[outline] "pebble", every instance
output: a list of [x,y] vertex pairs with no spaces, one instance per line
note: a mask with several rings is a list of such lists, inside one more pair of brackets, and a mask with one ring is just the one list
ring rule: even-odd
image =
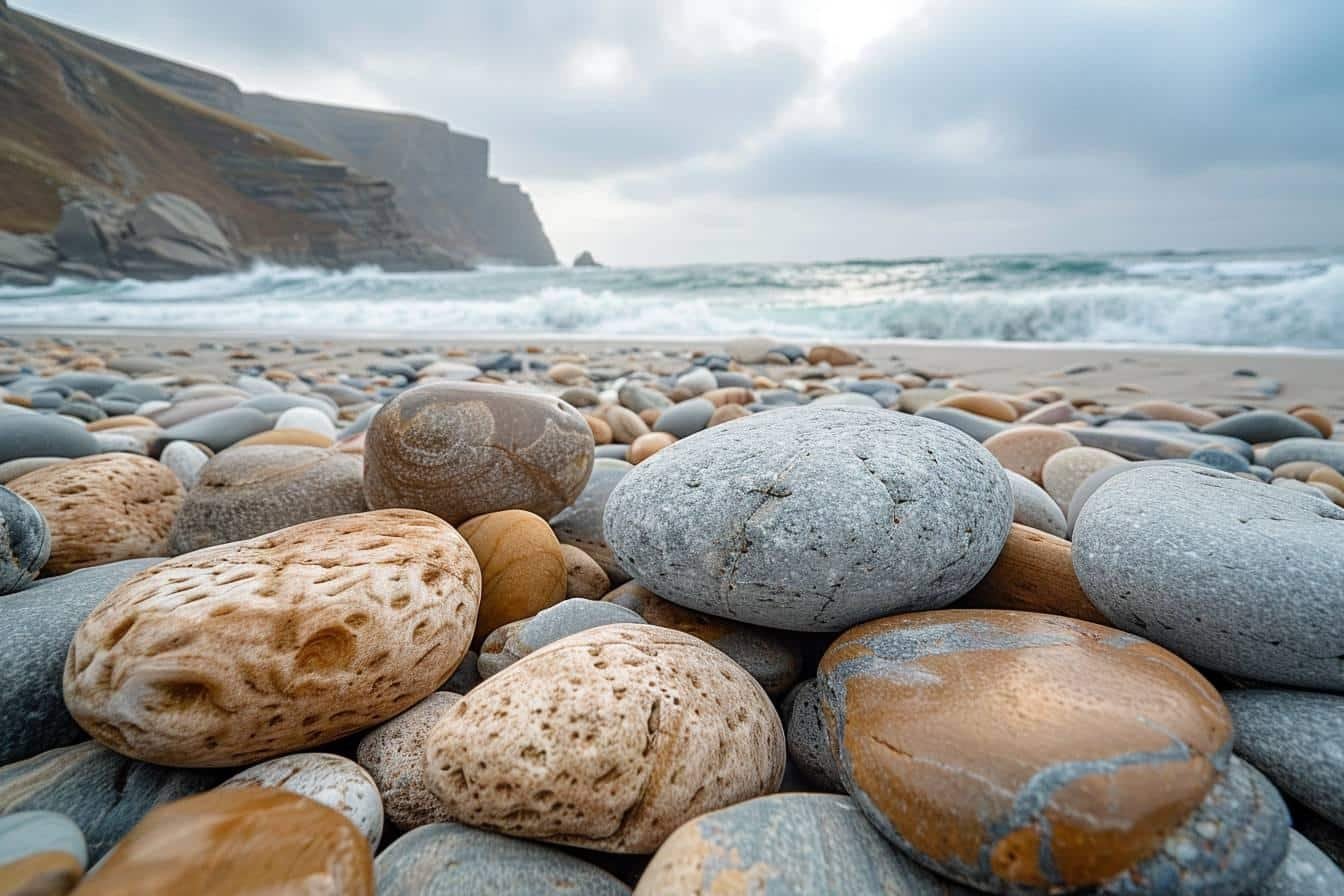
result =
[[1323,438],[1330,439],[1334,433],[1334,426],[1330,418],[1318,409],[1308,407],[1292,411],[1293,416],[1311,425]]
[[1129,410],[1150,419],[1185,423],[1192,426],[1201,427],[1218,422],[1222,418],[1209,411],[1170,401],[1154,399],[1142,401],[1131,405]]
[[45,811],[22,811],[0,817],[0,892],[10,896],[38,896],[67,893],[77,883],[87,865],[88,851],[84,835],[70,818],[60,813]]
[[1069,430],[1080,444],[1110,452],[1129,460],[1184,459],[1213,436],[1202,436],[1199,443],[1153,431],[1145,432],[1137,429],[1109,427],[1105,428],[1090,427]]
[[[470,381],[482,375],[482,368],[477,365],[439,360],[428,364],[416,371],[411,372],[421,380]],[[506,363],[497,363],[491,367],[508,367],[513,365]]]
[[1242,473],[1251,471],[1251,464],[1240,455],[1215,447],[1200,449],[1192,453],[1189,459],[1205,466],[1231,473]]
[[42,810],[64,814],[72,820],[86,838],[89,862],[98,862],[150,809],[214,787],[225,775],[217,771],[171,768],[135,761],[89,740],[74,745],[53,749],[23,761],[0,766],[0,815],[30,810]]
[[1322,435],[1311,423],[1294,416],[1278,411],[1261,409],[1249,411],[1219,420],[1201,427],[1201,433],[1236,437],[1250,443],[1273,442],[1289,438],[1318,438]]
[[822,713],[818,683],[815,678],[809,678],[796,686],[786,698],[781,709],[785,727],[787,751],[790,758],[812,785],[824,791],[838,793],[844,793],[844,784]]
[[167,406],[152,412],[146,410],[146,405],[142,405],[138,412],[150,418],[157,426],[171,428],[197,420],[204,419],[214,414],[237,408],[246,398],[245,394],[236,392],[220,395],[211,395],[199,397],[189,397],[190,389],[179,392]]
[[51,549],[51,534],[47,523],[42,515],[30,502],[7,488],[0,487],[0,596],[21,590],[33,582],[48,560]]
[[1298,461],[1314,461],[1327,465],[1344,476],[1344,442],[1326,440],[1318,438],[1292,438],[1277,442],[1266,452],[1262,461],[1264,465],[1273,468],[1289,462]]
[[748,336],[736,338],[727,342],[724,348],[732,359],[744,364],[757,364],[764,363],[768,354],[776,348],[774,340],[764,337],[756,337]]
[[572,505],[553,517],[550,521],[553,532],[562,545],[571,545],[584,551],[600,565],[613,584],[621,584],[630,578],[620,567],[607,543],[603,528],[605,508],[611,492],[625,475],[634,467],[621,459],[598,458],[594,463],[591,475],[583,490]]
[[609,444],[596,447],[594,454],[595,460],[606,459],[624,462],[628,462],[630,446],[625,444]]
[[592,388],[575,386],[565,390],[558,396],[561,400],[577,408],[596,407],[600,402],[600,396]]
[[[604,531],[620,565],[656,593],[682,606],[738,621],[804,631],[836,631],[885,613],[943,606],[965,593],[987,572],[1007,536],[1013,513],[1011,487],[995,460],[970,438],[932,421],[887,412],[845,408],[776,410],[709,431],[668,448],[627,474],[612,493],[605,513]],[[671,513],[670,508],[694,508],[694,513]]]
[[1015,427],[956,408],[942,405],[932,405],[918,410],[917,416],[949,425],[963,432],[978,442],[985,443],[990,439]]
[[637,414],[650,410],[660,412],[672,406],[672,402],[666,395],[635,382],[627,382],[618,389],[618,398],[620,405]]
[[1294,830],[1290,830],[1288,850],[1285,858],[1269,879],[1263,882],[1255,892],[1255,896],[1337,896],[1344,893],[1344,872],[1329,857],[1306,838]]
[[678,825],[703,813],[776,790],[785,764],[784,736],[777,713],[759,684],[728,658],[690,635],[645,625],[607,625],[565,638],[538,650],[472,690],[437,723],[426,742],[427,783],[457,821],[503,833],[611,852],[652,853]]
[[1344,828],[1344,793],[1339,786],[1344,779],[1344,696],[1330,694],[1263,688],[1226,691],[1223,696],[1233,719],[1236,731],[1236,752],[1266,775],[1282,790],[1338,825]]
[[29,472],[62,463],[66,462],[68,458],[56,457],[32,457],[13,460],[0,464],[0,484],[5,484]]
[[1152,883],[1182,878],[1181,893],[1217,894],[1238,891],[1269,876],[1286,851],[1288,813],[1270,784],[1228,757],[1232,723],[1216,691],[1181,659],[1146,641],[1079,620],[1010,611],[947,610],[891,617],[851,630],[831,645],[819,666],[819,683],[847,788],[877,830],[920,863],[981,890],[1039,894],[1092,887],[1111,893],[1153,893]]
[[60,417],[26,412],[4,414],[4,424],[0,428],[0,463],[26,458],[45,457],[79,458],[97,453],[99,449],[97,441],[81,424]]
[[360,739],[356,751],[357,762],[371,778],[380,794],[387,821],[402,831],[409,831],[421,826],[451,820],[448,812],[428,788],[424,770],[424,744],[429,731],[447,711],[461,699],[461,695],[440,690],[430,694],[414,706],[371,730]]
[[[197,484],[189,491],[173,523],[167,545],[174,556],[214,545],[248,539],[304,522],[365,511],[361,462],[357,456],[319,448],[296,446],[234,446],[209,459],[199,472]],[[174,443],[170,448],[188,443]]]
[[295,407],[283,412],[276,421],[274,426],[275,430],[295,429],[306,430],[333,440],[336,435],[336,427],[331,417],[327,412],[307,407]]
[[628,461],[632,464],[638,465],[677,441],[676,437],[664,432],[652,432],[639,437],[631,444],[628,455]]
[[1013,494],[1014,504],[1014,522],[1063,538],[1067,531],[1066,519],[1058,504],[1040,485],[1014,471],[1008,470],[1007,474]]
[[221,788],[229,788],[257,786],[279,788],[306,797],[340,812],[364,835],[371,849],[376,849],[382,836],[384,812],[379,790],[368,773],[356,763],[344,757],[328,753],[295,753],[257,764],[234,775],[221,784]]
[[176,476],[164,465],[141,456],[123,453],[86,457],[31,472],[10,482],[8,487],[39,511],[50,527],[50,556],[42,571],[48,575],[60,575],[77,569],[128,559],[163,556],[167,549],[167,535],[183,499],[183,490]]
[[314,521],[250,540],[208,548],[155,566],[114,590],[87,618],[74,636],[64,680],[65,702],[83,729],[122,753],[148,761],[187,766],[229,766],[254,762],[324,743],[392,717],[437,688],[459,664],[467,650],[480,597],[480,573],[466,543],[448,524],[419,511],[387,510]]
[[716,408],[709,421],[706,428],[714,427],[746,417],[751,416],[751,412],[742,406],[729,404]]
[[631,889],[608,873],[562,850],[457,824],[450,823],[421,826],[393,844],[374,861],[378,896],[433,896],[453,894],[527,894],[531,896],[627,896]]
[[985,440],[984,446],[1006,470],[1018,473],[1038,485],[1042,484],[1043,467],[1053,455],[1065,450],[1078,447],[1079,443],[1072,431],[1045,426],[1027,424],[1010,428]]
[[725,385],[720,382],[713,372],[703,367],[697,367],[677,378],[676,383],[677,388],[684,389],[697,396]]
[[504,624],[529,617],[564,600],[566,592],[566,560],[558,540],[546,521],[532,513],[521,510],[506,510],[477,517],[463,523],[458,530],[474,554],[481,572],[482,590],[472,647],[478,648],[489,634]]
[[613,438],[613,433],[609,424],[603,419],[590,415],[585,415],[584,418],[593,436],[595,444],[599,446],[610,444]]
[[940,406],[959,409],[982,417],[1010,423],[1018,419],[1018,413],[1012,404],[1000,398],[982,393],[971,392],[953,395],[939,402]]
[[1318,499],[1200,467],[1183,465],[1146,465],[1110,479],[1088,500],[1075,525],[1073,563],[1088,598],[1118,627],[1151,638],[1199,666],[1269,682],[1321,689],[1344,690],[1344,635],[1333,622],[1344,609],[1344,560],[1339,548],[1344,527],[1344,510]]
[[248,437],[272,429],[271,418],[256,409],[235,407],[210,413],[167,428],[159,437],[159,444],[163,445],[178,440],[201,443],[216,453]]
[[667,601],[635,582],[630,582],[606,595],[604,600],[632,611],[648,623],[692,635],[726,654],[753,677],[771,697],[782,697],[799,679],[802,664],[799,646],[794,638],[782,632],[698,612]]
[[234,894],[340,894],[344,896],[374,896],[372,856],[359,830],[340,813],[314,800],[275,788],[251,787],[215,790],[157,808],[141,820],[106,861],[92,871],[79,888],[80,896],[121,896],[128,893],[161,896],[190,893],[205,896],[230,896]]
[[553,382],[564,385],[577,385],[587,380],[587,373],[584,368],[576,364],[563,362],[551,365],[547,372],[548,378]]
[[1047,493],[1062,507],[1067,507],[1080,486],[1095,472],[1106,467],[1129,465],[1125,459],[1102,449],[1081,447],[1067,448],[1052,455],[1047,459],[1041,471],[1041,482]]
[[1002,551],[987,575],[956,606],[969,608],[1022,610],[1055,614],[1106,625],[1107,619],[1090,601],[1079,583],[1072,564],[1072,545],[1064,539],[1015,523]]
[[829,364],[833,366],[847,366],[857,364],[862,360],[858,354],[835,345],[822,344],[813,346],[807,353],[806,357],[808,364]]
[[478,670],[482,680],[487,679],[540,648],[570,635],[603,625],[616,624],[641,624],[646,622],[637,612],[615,604],[600,601],[574,598],[562,601],[530,618],[515,621],[496,629],[482,644],[478,661]]
[[561,552],[565,559],[566,573],[566,598],[579,598],[591,600],[600,600],[611,588],[610,579],[600,565],[588,554],[581,549],[572,545],[561,544]]
[[168,444],[161,453],[159,460],[177,476],[184,489],[189,492],[197,484],[201,470],[210,458],[199,447],[189,442],[177,441]]
[[476,516],[501,510],[522,509],[549,518],[577,499],[591,473],[594,444],[591,431],[577,410],[553,397],[506,387],[472,383],[434,383],[411,388],[386,403],[369,425],[364,454],[364,486],[370,508],[405,507],[427,510],[456,525]]
[[[676,404],[662,411],[653,427],[654,432],[668,433],[678,438],[685,438],[706,428],[717,408],[714,404],[702,398],[694,398]],[[701,372],[708,374],[702,367]]]

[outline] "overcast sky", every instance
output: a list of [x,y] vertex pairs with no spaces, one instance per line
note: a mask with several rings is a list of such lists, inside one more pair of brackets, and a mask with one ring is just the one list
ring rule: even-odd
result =
[[520,181],[532,196],[562,258],[586,249],[612,263],[820,259],[1001,252],[1344,244],[1344,0],[627,0],[229,0],[17,0],[15,5],[60,22],[229,75],[244,88],[304,99],[419,113],[491,139],[493,173]]

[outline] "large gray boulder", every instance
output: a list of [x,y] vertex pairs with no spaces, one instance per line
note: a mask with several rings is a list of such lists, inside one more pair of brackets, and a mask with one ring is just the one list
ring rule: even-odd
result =
[[944,607],[968,591],[983,577],[998,556],[1013,521],[1013,494],[999,462],[970,437],[942,423],[883,410],[841,407],[777,409],[704,431],[670,446],[627,473],[610,496],[605,512],[604,533],[619,565],[641,583],[668,600],[710,614],[766,626],[802,631],[836,631],[883,615]]
[[240,257],[218,225],[205,210],[191,200],[174,194],[155,193],[134,209],[124,223],[116,249],[115,263],[128,275],[142,279],[157,279],[234,271],[240,266]]
[[58,254],[50,239],[40,235],[18,235],[0,231],[0,286],[33,286],[44,285],[50,282],[58,262]]
[[1194,465],[1143,465],[1118,474],[1099,488],[1084,505],[1074,529],[1072,559],[1080,584],[1093,604],[1117,627],[1155,641],[1199,666],[1264,681],[1317,689],[1344,690],[1344,630],[1337,624],[1344,606],[1344,510],[1312,497]]

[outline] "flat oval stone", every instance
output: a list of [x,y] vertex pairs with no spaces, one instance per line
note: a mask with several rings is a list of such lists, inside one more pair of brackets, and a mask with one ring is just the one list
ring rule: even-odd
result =
[[1091,428],[1069,430],[1080,444],[1104,450],[1130,460],[1154,460],[1186,458],[1203,443],[1154,431],[1148,432],[1127,428]]
[[183,441],[176,441],[166,445],[160,454],[159,460],[177,476],[184,489],[190,492],[198,482],[201,470],[211,458],[195,444]]
[[365,490],[371,507],[410,507],[435,513],[454,525],[479,515],[507,509],[523,509],[548,519],[577,499],[592,471],[594,439],[582,416],[572,407],[551,396],[511,388],[475,383],[433,383],[409,389],[385,404],[370,423],[365,446]]
[[1131,405],[1129,410],[1154,420],[1181,422],[1198,427],[1216,423],[1220,418],[1212,412],[1165,400],[1145,400]]
[[600,565],[586,552],[572,545],[561,544],[561,551],[565,559],[566,567],[566,599],[580,598],[591,600],[600,600],[611,588],[610,579]]
[[1005,470],[1015,472],[1033,482],[1040,485],[1044,465],[1055,453],[1080,446],[1072,431],[1049,426],[1026,424],[1008,429],[984,442],[985,448],[998,460]]
[[637,612],[618,605],[597,600],[567,599],[529,618],[512,622],[495,630],[484,642],[479,653],[478,668],[482,679],[491,677],[524,657],[553,642],[585,630],[611,624],[641,624],[645,621]]
[[328,753],[294,753],[255,765],[236,774],[221,784],[221,788],[258,786],[280,788],[309,798],[338,811],[356,826],[375,851],[381,838],[383,826],[383,807],[378,788],[368,773],[349,758]]
[[39,511],[27,500],[7,488],[0,487],[0,595],[6,595],[26,587],[36,579],[43,566],[47,563],[51,548],[51,537],[47,522]]
[[90,740],[75,745],[53,749],[23,761],[0,766],[0,814],[29,810],[42,810],[64,814],[77,825],[86,839],[90,863],[96,863],[152,808],[216,786],[225,774],[211,770],[175,769],[141,762],[122,756]]
[[118,847],[80,886],[80,896],[120,896],[130,892],[152,896],[263,893],[269,896],[374,896],[372,859],[366,842],[355,826],[340,813],[313,800],[269,786],[213,790],[157,808],[139,822]]
[[1090,601],[1079,583],[1072,564],[1072,546],[1067,540],[1015,523],[996,562],[984,579],[955,605],[964,608],[1018,610],[1055,614],[1102,624],[1109,621]]
[[178,440],[201,443],[209,447],[213,452],[219,452],[248,437],[272,429],[273,425],[271,418],[257,409],[233,407],[213,412],[166,428],[159,437],[159,446]]
[[702,813],[776,790],[786,762],[780,719],[760,685],[730,659],[692,636],[648,625],[609,625],[570,636],[540,649],[473,689],[438,722],[426,741],[427,782],[455,820],[502,833],[612,852],[652,852],[678,825]]
[[659,894],[769,893],[781,896],[810,896],[814,894],[899,894],[905,896],[971,896],[971,891],[948,883],[888,846],[848,797],[814,793],[794,793],[766,796],[708,813],[684,824],[666,840],[653,857],[634,891],[641,896]]
[[953,427],[967,434],[979,442],[984,443],[996,436],[1013,428],[1007,424],[957,408],[940,405],[926,406],[917,411],[917,416],[937,421]]
[[675,437],[670,434],[662,432],[653,432],[639,437],[631,444],[627,457],[630,463],[637,465],[647,460],[655,454],[668,447],[676,441]]
[[621,567],[661,596],[688,608],[748,623],[802,631],[834,631],[881,614],[943,606],[965,593],[988,571],[1007,536],[1013,513],[1012,489],[996,460],[973,440],[948,426],[884,410],[784,408],[705,431],[671,446],[626,475],[609,498],[603,529]]
[[7,722],[0,727],[0,764],[28,758],[51,748],[74,744],[88,737],[68,713],[62,695],[62,674],[71,639],[89,612],[122,582],[159,561],[151,558],[107,564],[44,580],[3,600],[3,637],[5,661],[0,664],[0,714]]
[[437,690],[409,709],[373,729],[362,737],[357,746],[356,757],[359,764],[371,777],[381,797],[387,820],[401,830],[408,831],[420,826],[450,820],[450,815],[426,784],[424,767],[425,741],[431,728],[462,697],[455,693]]
[[771,697],[782,697],[798,680],[802,666],[801,649],[796,640],[782,632],[697,612],[665,600],[632,581],[609,593],[602,600],[633,611],[648,623],[692,635],[726,654],[752,676]]
[[306,430],[333,440],[336,435],[336,427],[328,411],[305,407],[295,407],[283,412],[277,419],[274,427],[276,430],[293,429]]
[[819,687],[816,678],[810,678],[796,686],[786,699],[787,709],[781,707],[785,725],[787,751],[790,758],[809,782],[821,790],[838,793],[844,793],[844,784],[821,710]]
[[1200,807],[1227,766],[1232,734],[1230,718],[1216,691],[1191,666],[1156,645],[1103,626],[1060,617],[1008,611],[947,610],[890,617],[852,629],[833,643],[818,666],[822,702],[848,790],[881,832],[909,854],[953,878],[990,891],[1040,893],[1105,884],[1161,851],[1166,838]]
[[456,894],[516,893],[531,896],[625,896],[631,889],[610,874],[560,849],[451,823],[422,826],[398,840],[374,861],[378,896],[452,896]]
[[480,594],[480,573],[466,543],[449,525],[423,511],[387,510],[314,521],[247,541],[207,548],[152,567],[117,588],[82,624],[71,645],[64,678],[64,698],[74,718],[91,734],[124,754],[151,761],[188,766],[229,766],[254,762],[327,742],[390,718],[429,694],[448,678],[467,652]]
[[1290,438],[1320,438],[1320,433],[1311,424],[1292,415],[1274,410],[1258,409],[1227,417],[1200,427],[1203,433],[1235,437],[1251,443],[1272,442]]
[[310,408],[318,411],[334,421],[337,415],[336,405],[327,399],[289,393],[260,395],[243,402],[236,407],[243,408],[251,408],[277,417],[294,408]]
[[1074,531],[1073,564],[1085,593],[1115,626],[1150,638],[1203,667],[1264,681],[1320,689],[1344,690],[1344,634],[1333,622],[1344,609],[1344,511],[1325,500],[1192,465],[1148,465],[1116,475],[1093,494],[1080,513]]
[[1277,442],[1266,453],[1261,463],[1271,468],[1276,468],[1283,464],[1295,461],[1313,461],[1325,464],[1344,475],[1344,442],[1326,440],[1319,438],[1292,438]]
[[70,818],[60,813],[47,811],[22,811],[0,816],[0,867],[30,856],[52,852],[62,853],[73,858],[81,871],[87,866],[88,852],[84,835]]
[[42,571],[49,575],[59,575],[82,568],[128,559],[163,556],[167,551],[167,535],[184,496],[179,480],[168,468],[150,458],[120,453],[81,458],[26,474],[8,483],[13,492],[27,499],[49,523],[51,535],[50,556]]
[[1015,471],[1006,471],[1012,488],[1014,501],[1014,522],[1060,537],[1064,536],[1067,531],[1066,519],[1058,504],[1041,486]]
[[1242,690],[1228,690],[1223,696],[1235,723],[1237,753],[1264,773],[1282,790],[1338,825],[1344,828],[1344,792],[1340,788],[1344,773],[1344,696],[1309,692],[1257,688]]
[[603,527],[605,508],[611,493],[619,482],[633,467],[623,460],[598,458],[594,463],[591,477],[574,503],[550,519],[551,528],[562,545],[573,545],[591,556],[604,570],[614,585],[628,580],[629,576],[619,567],[607,543]]
[[946,398],[939,402],[940,406],[960,409],[978,416],[1009,423],[1017,420],[1018,414],[1012,404],[996,396],[974,392],[964,392]]
[[482,593],[473,644],[477,649],[489,634],[504,624],[529,617],[564,600],[566,591],[566,562],[558,541],[546,521],[526,510],[506,510],[477,517],[463,523],[459,530],[474,554],[482,573]]
[[[679,438],[684,438],[702,430],[707,426],[716,409],[713,403],[701,398],[695,398],[673,405],[662,412],[653,427],[654,432],[668,433]],[[708,371],[701,368],[701,372],[712,378]]]
[[68,458],[50,457],[28,457],[10,461],[0,464],[0,484],[6,484],[15,479],[32,471],[67,462]]
[[168,542],[170,553],[181,554],[205,547],[248,539],[304,522],[365,511],[366,505],[362,484],[362,463],[357,456],[319,448],[296,446],[234,446],[209,459],[200,470],[196,486],[190,490],[173,523]]
[[1078,488],[1096,471],[1107,467],[1125,465],[1129,462],[1115,454],[1101,449],[1080,446],[1059,451],[1046,460],[1041,472],[1041,481],[1048,494],[1061,506],[1067,507]]
[[31,457],[53,457],[76,458],[98,453],[98,441],[79,423],[52,415],[23,412],[6,414],[0,432],[0,463]]
[[1263,882],[1255,892],[1255,896],[1336,896],[1344,892],[1344,871],[1310,841],[1295,830],[1290,830],[1287,855],[1268,880]]

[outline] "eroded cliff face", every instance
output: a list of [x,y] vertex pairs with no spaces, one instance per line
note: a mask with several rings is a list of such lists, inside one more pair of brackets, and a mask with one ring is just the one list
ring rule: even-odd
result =
[[[447,269],[463,267],[463,259],[417,236],[394,202],[394,188],[385,180],[361,174],[344,163],[173,91],[98,52],[104,41],[67,39],[69,32],[6,7],[0,17],[0,197],[0,231],[26,235],[53,233],[69,206],[131,207],[157,194],[179,195],[201,207],[228,240],[230,264],[245,265],[251,257],[338,267],[374,262],[393,269]],[[191,273],[149,264],[143,271],[165,277]],[[140,273],[113,265],[105,274]],[[203,74],[197,85],[227,81]],[[176,74],[182,67],[166,62],[164,71]]]
[[528,265],[553,265],[558,260],[529,195],[518,184],[502,181],[489,175],[489,142],[483,138],[451,130],[447,124],[418,116],[358,109],[284,99],[264,94],[244,93],[228,78],[62,28],[62,35],[139,74],[194,101],[241,118],[318,151],[372,177],[384,179],[395,187],[395,202],[417,230],[437,244],[480,261],[496,261]]

